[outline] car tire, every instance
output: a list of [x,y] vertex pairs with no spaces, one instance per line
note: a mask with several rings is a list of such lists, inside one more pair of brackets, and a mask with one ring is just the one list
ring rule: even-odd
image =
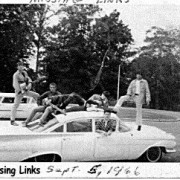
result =
[[34,161],[37,162],[56,162],[57,155],[55,154],[45,154],[47,155],[43,155],[34,157]]
[[161,160],[162,156],[162,148],[160,147],[151,147],[144,153],[143,158],[143,160],[147,162],[159,162]]

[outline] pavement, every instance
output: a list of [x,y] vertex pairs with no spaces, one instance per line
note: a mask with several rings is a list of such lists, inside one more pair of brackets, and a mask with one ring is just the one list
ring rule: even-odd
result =
[[[175,122],[180,121],[180,112],[171,111],[159,110],[151,109],[147,109],[143,108],[143,121],[160,122]],[[134,121],[136,117],[136,108],[122,107],[121,109],[122,115],[120,115],[120,118],[123,120],[130,121]]]

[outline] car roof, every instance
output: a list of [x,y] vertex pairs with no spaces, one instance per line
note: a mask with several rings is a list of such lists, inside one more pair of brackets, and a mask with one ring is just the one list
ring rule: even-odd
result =
[[15,95],[15,93],[0,93],[0,96],[5,97],[14,97]]
[[[56,116],[57,120],[62,123],[63,123],[73,120],[81,118],[99,118],[104,116],[104,111],[100,109],[94,109],[96,110],[82,111],[68,112],[66,115],[60,114]],[[116,115],[113,113],[111,113],[111,118],[113,118],[118,119]]]
[[[0,97],[15,97],[15,93],[0,93]],[[23,96],[27,98],[31,98],[33,97]]]

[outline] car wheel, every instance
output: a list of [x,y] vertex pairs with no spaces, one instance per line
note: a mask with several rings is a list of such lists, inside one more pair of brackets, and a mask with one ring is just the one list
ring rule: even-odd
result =
[[56,160],[56,155],[54,154],[46,154],[48,155],[43,155],[34,157],[34,161],[37,162],[55,162]]
[[150,162],[157,162],[161,160],[162,154],[162,149],[159,147],[153,147],[149,148],[145,153],[144,156],[144,160]]

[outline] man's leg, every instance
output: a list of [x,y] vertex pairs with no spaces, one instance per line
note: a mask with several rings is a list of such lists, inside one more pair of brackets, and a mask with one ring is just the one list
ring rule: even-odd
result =
[[72,107],[71,107],[67,109],[66,108],[66,112],[70,112],[79,111],[85,111],[85,106],[74,106]]
[[25,126],[30,122],[31,122],[34,117],[35,116],[37,112],[44,112],[45,108],[45,106],[37,106],[39,107],[34,108],[27,119],[25,121],[23,125],[24,126]]
[[43,114],[40,119],[40,124],[42,125],[46,122],[46,118],[47,118],[49,114],[53,112],[53,108],[50,106],[48,106],[45,110]]
[[14,103],[11,110],[11,115],[10,119],[11,121],[11,125],[13,125],[17,126],[18,125],[15,121],[17,109],[18,108],[21,101],[23,97],[23,95],[21,94],[15,93],[15,96]]
[[75,93],[71,93],[68,97],[63,103],[61,107],[61,109],[65,109],[66,107],[67,105],[68,107],[68,104],[74,101],[80,106],[83,106],[85,104],[85,100],[79,95]]
[[33,91],[28,91],[24,94],[31,97],[32,97],[37,101],[39,96],[41,96],[39,94]]
[[121,96],[119,100],[117,102],[113,109],[113,110],[117,112],[117,115],[120,119],[120,110],[123,103],[124,102],[129,100],[130,98],[130,96],[128,95],[124,95],[126,96]]
[[136,100],[136,123],[138,127],[138,129],[136,130],[140,131],[141,130],[142,122],[142,105],[140,97],[136,97],[135,102]]

